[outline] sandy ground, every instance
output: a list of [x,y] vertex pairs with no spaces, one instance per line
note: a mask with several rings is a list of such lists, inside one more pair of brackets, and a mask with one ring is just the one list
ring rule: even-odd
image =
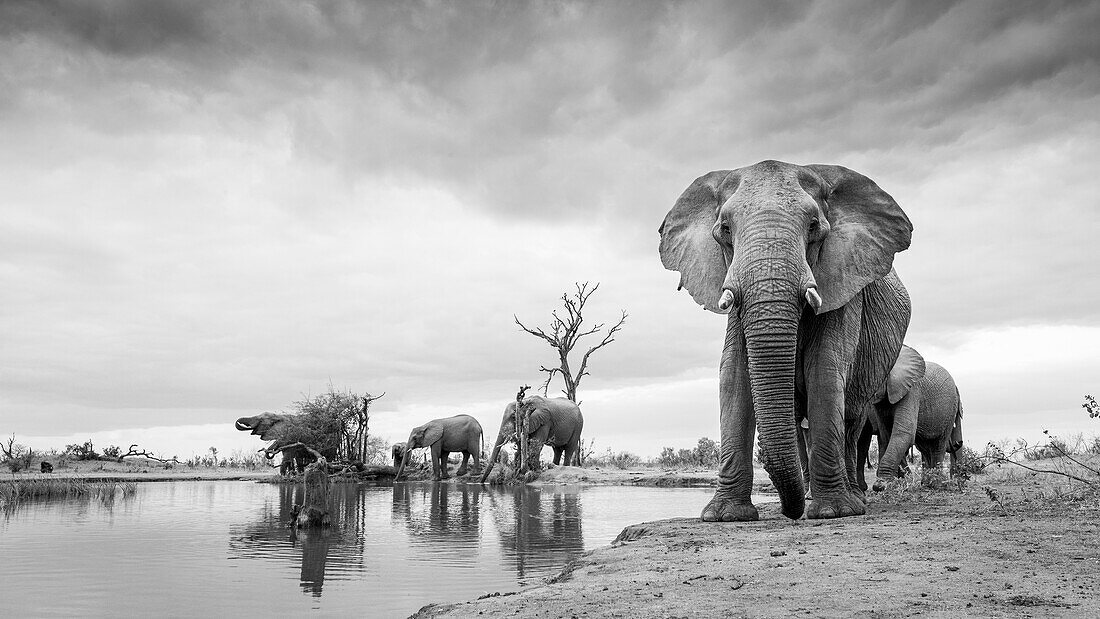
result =
[[[1086,501],[1070,500],[1061,479],[1008,469],[976,476],[962,489],[930,491],[913,485],[872,498],[867,516],[824,521],[788,520],[779,513],[777,505],[761,505],[759,522],[707,524],[691,519],[667,520],[628,526],[613,544],[585,554],[543,585],[454,605],[424,607],[418,617],[518,616],[523,617],[849,617],[861,612],[878,617],[930,616],[935,617],[1100,617],[1100,507],[1094,497]],[[584,473],[560,471],[566,477]]]

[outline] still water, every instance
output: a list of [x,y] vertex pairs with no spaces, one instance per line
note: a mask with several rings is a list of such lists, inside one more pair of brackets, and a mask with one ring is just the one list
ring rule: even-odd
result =
[[579,487],[571,486],[487,488],[476,485],[413,483],[371,488],[342,484],[334,485],[334,525],[328,530],[294,534],[287,526],[292,504],[302,503],[301,487],[234,481],[140,483],[135,494],[106,504],[93,498],[22,504],[14,513],[0,517],[0,608],[6,616],[149,615],[156,616],[297,615],[311,612],[327,615],[406,616],[427,603],[464,601],[488,592],[513,591],[557,573],[565,563],[587,550],[610,543],[626,524],[664,518],[697,516],[712,494],[712,488]]

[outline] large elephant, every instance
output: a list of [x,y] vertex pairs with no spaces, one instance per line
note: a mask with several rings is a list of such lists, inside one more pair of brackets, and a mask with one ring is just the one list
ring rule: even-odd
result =
[[305,466],[317,460],[309,451],[301,447],[285,447],[298,442],[308,444],[330,461],[336,459],[340,429],[335,424],[331,427],[308,420],[308,415],[265,412],[258,415],[236,419],[235,426],[238,431],[248,431],[266,441],[272,441],[264,450],[266,457],[273,458],[276,453],[282,453],[283,457],[280,467],[280,474],[284,475],[292,471],[304,471]]
[[[753,438],[757,425],[764,464],[780,496],[783,514],[789,517],[827,518],[865,514],[864,494],[856,482],[855,452],[866,403],[875,400],[901,347],[912,310],[908,294],[892,267],[894,254],[909,247],[913,226],[894,199],[869,179],[847,168],[829,165],[799,166],[771,160],[738,169],[712,172],[696,179],[676,201],[660,228],[660,255],[665,268],[680,271],[680,283],[703,308],[728,315],[719,378],[721,437],[719,485],[714,498],[702,511],[703,521],[756,520],[759,512],[751,502]],[[796,445],[796,411],[814,427],[810,482],[813,497],[808,509]]]
[[395,476],[395,480],[400,478],[405,468],[410,454],[415,448],[430,447],[432,456],[433,480],[437,481],[448,478],[448,458],[451,452],[462,452],[463,460],[456,474],[460,476],[467,474],[469,458],[473,457],[475,471],[480,468],[480,455],[482,436],[482,429],[480,423],[470,415],[461,414],[450,417],[432,420],[423,425],[416,427],[411,431],[402,460]]
[[922,456],[922,462],[925,469],[942,467],[945,454],[955,455],[962,446],[962,405],[957,387],[951,375],[939,364],[928,362],[914,349],[905,345],[889,375],[885,397],[874,403],[874,414],[870,415],[859,442],[858,461],[861,480],[871,436],[878,434],[879,460],[873,489],[882,490],[888,482],[896,479],[905,455],[914,444]]
[[[553,461],[555,465],[561,464],[564,455],[564,465],[579,464],[579,448],[583,423],[583,418],[579,406],[566,398],[551,398],[535,395],[524,398],[520,412],[527,418],[528,428],[528,438],[538,445],[551,445],[554,454]],[[487,478],[498,456],[503,444],[514,437],[516,433],[516,424],[517,402],[513,401],[506,406],[493,450],[481,479],[483,481]]]

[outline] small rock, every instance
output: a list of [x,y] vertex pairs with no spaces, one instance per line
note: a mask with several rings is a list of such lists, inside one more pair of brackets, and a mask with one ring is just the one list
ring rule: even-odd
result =
[[774,550],[776,551],[771,551],[770,556],[774,557],[785,556],[787,552],[780,550]]

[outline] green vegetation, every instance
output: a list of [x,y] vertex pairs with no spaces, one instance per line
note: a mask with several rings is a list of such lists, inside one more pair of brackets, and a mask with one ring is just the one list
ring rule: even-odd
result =
[[113,502],[117,495],[123,498],[133,495],[137,486],[134,482],[92,481],[70,478],[28,477],[20,477],[8,480],[0,481],[0,511],[9,512],[25,501],[73,498],[95,498],[107,503]]

